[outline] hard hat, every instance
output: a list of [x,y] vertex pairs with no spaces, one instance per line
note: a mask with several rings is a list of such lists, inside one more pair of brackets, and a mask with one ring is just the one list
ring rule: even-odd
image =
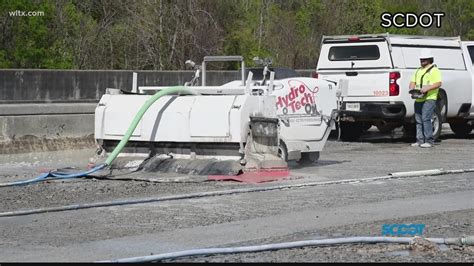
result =
[[420,59],[434,58],[434,57],[431,52],[431,50],[427,48],[423,48],[420,53],[419,58]]

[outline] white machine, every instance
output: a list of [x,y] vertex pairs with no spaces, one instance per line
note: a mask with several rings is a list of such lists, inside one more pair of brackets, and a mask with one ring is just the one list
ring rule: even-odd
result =
[[[347,82],[342,81],[337,85],[328,81],[305,77],[274,79],[275,73],[268,69],[269,61],[264,66],[264,80],[252,81],[253,72],[249,72],[246,80],[244,61],[242,56],[205,56],[202,66],[186,61],[197,70],[193,79],[184,85],[196,94],[169,95],[159,98],[147,111],[133,133],[124,150],[129,153],[140,153],[149,156],[163,155],[176,159],[189,159],[196,160],[210,158],[218,160],[232,160],[238,162],[243,170],[278,167],[285,167],[288,160],[296,160],[300,162],[313,162],[317,161],[332,128],[334,128],[338,112],[338,98]],[[138,110],[153,94],[168,87],[138,87],[137,93],[127,94],[117,89],[108,89],[100,100],[95,112],[95,138],[105,151],[110,152],[121,139]],[[217,61],[236,61],[241,61],[242,80],[237,80],[218,86],[206,86],[206,63]],[[202,85],[197,84],[202,70]]]

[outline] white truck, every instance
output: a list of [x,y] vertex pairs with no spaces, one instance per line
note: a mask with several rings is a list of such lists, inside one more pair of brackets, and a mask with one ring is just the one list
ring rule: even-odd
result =
[[388,132],[403,125],[406,133],[414,134],[414,100],[408,92],[408,85],[413,74],[420,66],[419,55],[422,48],[429,48],[434,56],[434,62],[442,72],[442,86],[439,92],[436,111],[432,118],[434,138],[439,138],[443,122],[449,122],[453,131],[458,135],[467,135],[472,129],[472,123],[468,118],[471,114],[474,120],[473,96],[472,42],[461,42],[460,37],[443,37],[394,35],[386,33],[385,34],[346,36],[323,36],[320,56],[314,76],[323,79],[336,81],[342,78],[349,80],[348,90],[343,100],[341,114],[341,139],[346,140],[355,140],[359,138],[363,131],[373,125],[383,132]]
[[466,64],[467,68],[471,74],[471,86],[472,90],[471,107],[468,116],[465,117],[465,119],[455,121],[449,124],[451,128],[458,136],[465,136],[469,134],[473,130],[474,126],[474,41],[465,41],[461,42],[463,53],[465,56]]

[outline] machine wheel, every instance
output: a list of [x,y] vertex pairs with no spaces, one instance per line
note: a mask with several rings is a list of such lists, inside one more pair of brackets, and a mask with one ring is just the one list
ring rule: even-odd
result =
[[280,158],[286,162],[288,161],[288,153],[286,145],[281,139],[279,142],[278,155]]
[[342,122],[340,123],[341,135],[341,139],[345,141],[354,141],[359,139],[363,132],[363,127],[362,123],[358,122]]
[[301,153],[301,157],[298,163],[306,165],[310,165],[315,163],[319,160],[320,154],[320,152],[304,152],[306,153]]
[[465,138],[466,137],[470,134],[473,129],[474,128],[470,125],[469,125],[467,121],[463,121],[461,122],[453,122],[449,123],[451,129],[457,137]]

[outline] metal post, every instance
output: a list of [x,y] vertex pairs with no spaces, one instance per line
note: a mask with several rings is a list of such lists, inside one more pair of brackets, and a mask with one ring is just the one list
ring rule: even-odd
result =
[[275,73],[276,72],[272,71],[270,73],[270,81],[268,86],[267,95],[271,95],[273,93],[274,89],[274,77]]
[[132,92],[136,93],[138,92],[137,89],[137,72],[133,72],[132,85],[131,93]]
[[202,79],[201,77],[202,82],[202,86],[206,86],[206,63],[205,59],[202,63]]
[[243,59],[242,58],[241,65],[241,70],[242,82],[242,86],[245,86],[245,63]]

